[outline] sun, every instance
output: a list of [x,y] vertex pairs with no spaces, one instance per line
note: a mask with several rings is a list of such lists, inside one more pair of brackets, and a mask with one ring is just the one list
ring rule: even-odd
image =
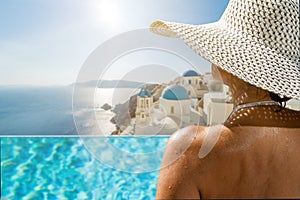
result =
[[101,22],[102,22],[112,27],[114,27],[117,25],[119,18],[119,10],[117,2],[113,0],[101,0],[99,6],[99,11]]

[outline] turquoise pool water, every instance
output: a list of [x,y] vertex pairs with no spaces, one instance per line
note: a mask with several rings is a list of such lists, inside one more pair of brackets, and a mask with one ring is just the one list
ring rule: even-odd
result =
[[[159,168],[168,136],[162,137],[111,137],[107,138],[97,137],[90,137],[82,139],[77,137],[11,137],[1,138],[1,199],[17,200],[28,199],[36,200],[43,199],[53,200],[57,199],[61,200],[66,199],[90,200],[107,199],[155,199],[158,172]],[[126,161],[108,151],[108,146],[112,146],[119,150],[120,154],[123,152],[132,153],[137,160]],[[139,168],[129,173],[130,166],[141,165],[142,169],[146,169],[145,172],[137,173]],[[90,141],[97,141],[98,146],[94,152],[87,147]],[[103,152],[111,160],[115,162],[108,162],[97,156],[99,152]],[[146,160],[143,155],[152,155],[153,151],[157,152],[155,158]],[[144,157],[139,161],[139,156]]]

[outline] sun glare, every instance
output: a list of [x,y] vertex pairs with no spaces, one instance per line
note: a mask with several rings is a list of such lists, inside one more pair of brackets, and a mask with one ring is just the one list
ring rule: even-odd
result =
[[99,9],[101,22],[103,22],[108,25],[112,27],[114,27],[117,25],[119,18],[119,11],[118,6],[116,1],[112,0],[101,0],[100,2]]

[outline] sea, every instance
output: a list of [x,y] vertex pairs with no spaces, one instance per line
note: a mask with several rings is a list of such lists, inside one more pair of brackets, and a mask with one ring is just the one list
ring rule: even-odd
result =
[[[45,86],[41,87],[29,86],[0,86],[0,135],[78,135],[74,120],[72,107],[73,87],[71,86]],[[133,89],[127,88],[118,88],[117,90],[113,88],[97,88],[95,94],[95,109],[101,126],[106,128],[105,132],[108,134],[115,129],[115,125],[110,122],[110,120],[114,114],[110,110],[105,111],[100,107],[106,103],[113,106],[119,103],[125,102],[132,93],[134,93]],[[86,118],[86,124],[88,124],[88,118]],[[92,134],[97,135],[97,133],[89,133]]]

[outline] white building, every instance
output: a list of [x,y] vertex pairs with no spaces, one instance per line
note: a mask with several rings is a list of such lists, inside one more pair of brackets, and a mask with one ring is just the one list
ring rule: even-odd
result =
[[202,79],[203,83],[207,85],[209,82],[209,81],[213,80],[212,74],[209,72],[205,73],[202,77]]
[[143,88],[138,94],[137,99],[136,118],[136,124],[147,124],[151,123],[151,119],[150,114],[153,110],[153,98],[151,94],[147,89]]
[[203,116],[204,120],[207,125],[214,125],[224,123],[227,118],[232,111],[234,105],[230,102],[231,98],[228,94],[229,94],[228,90],[229,90],[228,86],[226,86],[219,81],[210,80],[208,83],[209,87],[209,93],[204,94],[203,103]]
[[202,84],[202,80],[198,73],[192,70],[191,70],[184,72],[181,78],[180,76],[180,82],[179,80],[180,85],[184,87],[186,90],[190,98],[199,98],[200,94],[199,92],[201,84]]
[[168,87],[163,91],[162,95],[159,100],[159,104],[161,108],[165,111],[166,115],[171,118],[176,122],[179,127],[182,127],[190,123],[190,106],[191,102],[188,94],[185,88],[181,86],[177,85],[173,85]]
[[207,74],[206,79],[207,83],[203,83],[202,79],[203,77],[198,75],[195,71],[188,71],[183,74],[183,77],[179,77],[173,85],[167,87],[163,90],[159,99],[156,103],[153,103],[153,96],[148,90],[143,88],[138,94],[137,99],[136,120],[135,118],[134,133],[136,135],[146,135],[171,134],[180,128],[190,125],[209,125],[220,124],[224,122],[232,111],[233,105],[230,98],[229,89],[227,86],[218,81],[210,80],[210,74]]
[[[179,129],[178,125],[177,124],[172,117],[168,117],[167,111],[158,105],[154,105],[153,101],[153,97],[151,93],[147,90],[145,89],[140,89],[142,90],[138,93],[137,100],[136,116],[135,123],[133,126],[133,131],[135,135],[168,135],[173,133]],[[177,109],[176,112],[177,114]]]

